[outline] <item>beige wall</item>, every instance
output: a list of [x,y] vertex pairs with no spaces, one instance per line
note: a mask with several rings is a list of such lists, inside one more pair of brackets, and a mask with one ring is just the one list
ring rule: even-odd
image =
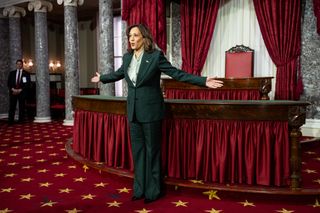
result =
[[80,66],[80,88],[87,87],[94,87],[94,86],[90,81],[90,80],[94,73],[98,70],[97,65],[97,43],[96,28],[93,30],[90,29],[90,25],[91,21],[86,21],[88,22],[79,22],[79,46],[80,52],[79,56]]

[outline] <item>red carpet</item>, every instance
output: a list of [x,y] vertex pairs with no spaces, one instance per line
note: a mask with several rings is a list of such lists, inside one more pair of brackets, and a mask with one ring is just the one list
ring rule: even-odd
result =
[[[8,126],[5,121],[0,121],[0,212],[103,212],[138,212],[143,213],[152,212],[176,212],[208,212],[212,213],[223,212],[302,212],[307,213],[320,212],[320,199],[315,196],[293,196],[240,193],[215,191],[197,189],[168,187],[166,196],[151,204],[145,204],[141,201],[130,201],[132,190],[132,180],[100,172],[94,169],[84,167],[68,156],[64,148],[66,142],[72,135],[72,127],[65,127],[58,121],[45,124],[27,123]],[[320,188],[320,144],[317,140],[302,144],[303,154],[303,185],[313,188]]]

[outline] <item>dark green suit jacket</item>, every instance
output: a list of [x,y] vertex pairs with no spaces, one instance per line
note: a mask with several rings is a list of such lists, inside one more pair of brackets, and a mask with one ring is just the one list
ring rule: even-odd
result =
[[115,72],[100,76],[100,81],[104,83],[113,82],[125,78],[127,82],[128,86],[127,109],[128,120],[133,122],[134,116],[138,122],[151,122],[161,120],[164,116],[164,101],[160,85],[160,77],[162,72],[177,80],[205,87],[206,77],[201,77],[189,74],[172,66],[167,60],[161,51],[157,50],[151,53],[144,52],[137,78],[136,86],[133,85],[128,75],[128,68],[134,53],[126,53],[123,57],[123,62],[121,67]]

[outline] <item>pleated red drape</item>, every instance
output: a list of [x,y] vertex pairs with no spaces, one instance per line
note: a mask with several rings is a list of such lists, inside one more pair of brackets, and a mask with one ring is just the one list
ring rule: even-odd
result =
[[165,4],[165,0],[122,0],[122,19],[128,22],[128,26],[133,24],[137,24],[142,23],[149,27],[156,44],[166,53],[166,19],[165,15],[166,13]]
[[103,162],[108,166],[116,168],[121,168],[133,171],[133,164],[131,150],[129,129],[127,123],[127,118],[123,115],[116,115],[104,113],[92,112],[79,110],[75,112],[74,118],[75,120],[73,131],[73,150],[86,158],[98,162]]
[[313,0],[314,12],[315,15],[317,20],[317,31],[320,36],[320,0]]
[[212,100],[261,100],[261,96],[259,91],[255,90],[226,90],[228,89],[222,90],[194,90],[172,89],[166,89],[165,92],[165,97],[168,99],[191,99]]
[[204,65],[208,52],[212,38],[215,24],[220,2],[220,0],[208,0],[204,1],[194,0],[181,0],[180,4],[181,10],[181,41],[182,63],[182,69],[192,74],[201,75],[201,71]]
[[301,15],[301,11],[300,0],[293,1],[291,0],[254,0],[254,5],[261,32],[269,54],[277,68],[275,99],[286,100],[295,100],[299,99],[303,89],[301,76],[299,59],[301,54],[301,27],[300,23]]
[[[210,182],[225,183],[239,183],[256,185],[285,186],[289,184],[290,172],[289,160],[290,156],[290,145],[288,131],[288,121],[244,121],[220,120],[167,118],[163,120],[162,157],[162,165],[165,175],[172,178],[189,179],[197,179]],[[130,141],[130,136],[126,115],[116,115],[104,113],[76,110],[73,134],[73,147],[74,151],[89,160],[103,162],[110,167],[133,171],[133,165]]]

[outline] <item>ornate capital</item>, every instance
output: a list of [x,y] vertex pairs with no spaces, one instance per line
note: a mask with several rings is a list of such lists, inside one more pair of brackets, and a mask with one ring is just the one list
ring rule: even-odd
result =
[[34,12],[48,12],[52,11],[53,7],[52,3],[47,1],[41,0],[35,0],[31,2],[28,5],[28,10],[30,11],[34,10]]
[[57,2],[60,6],[63,2],[64,6],[72,6],[77,7],[77,5],[81,6],[82,4],[83,6],[84,0],[57,0]]
[[22,17],[26,15],[26,10],[24,8],[15,6],[8,6],[10,7],[5,7],[3,10],[3,14],[4,16],[13,17],[19,17],[23,16]]

